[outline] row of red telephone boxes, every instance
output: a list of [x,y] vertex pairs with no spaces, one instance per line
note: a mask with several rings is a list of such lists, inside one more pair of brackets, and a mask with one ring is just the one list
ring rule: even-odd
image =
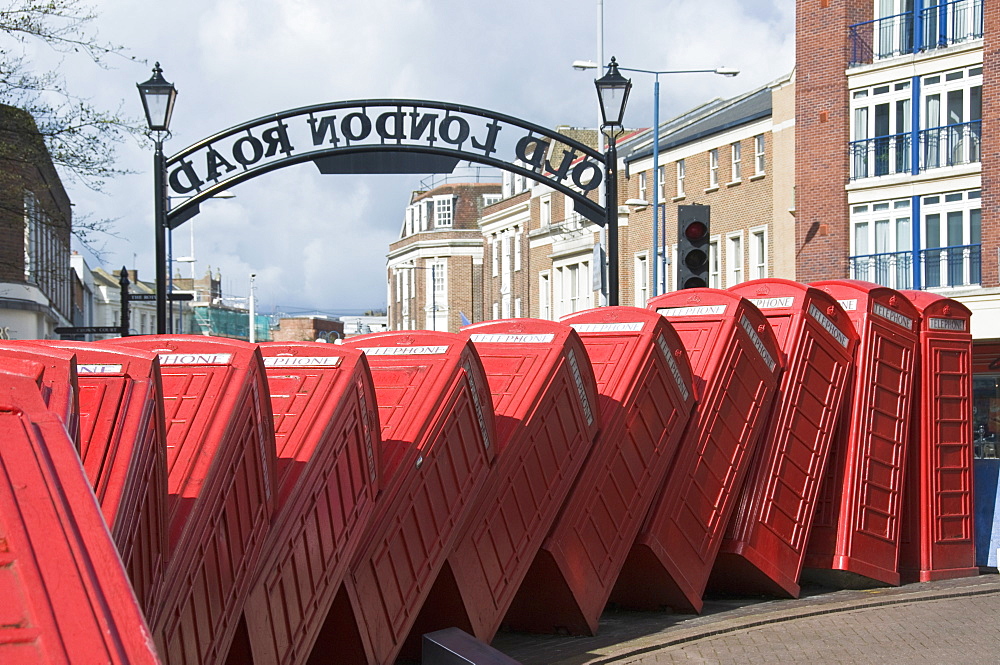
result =
[[806,284],[760,279],[728,290],[695,289],[658,296],[645,308],[611,307],[579,312],[556,322],[517,318],[471,325],[458,334],[414,331],[359,336],[341,345],[240,342],[195,336],[128,337],[100,343],[26,341],[0,345],[0,471],[0,596],[19,599],[0,608],[0,662],[237,663],[389,663],[419,654],[420,634],[455,625],[488,643],[501,625],[528,631],[593,634],[608,600],[626,607],[699,611],[706,588],[796,597],[803,568],[896,583],[976,574],[972,524],[971,357],[970,312],[952,299],[847,281]]

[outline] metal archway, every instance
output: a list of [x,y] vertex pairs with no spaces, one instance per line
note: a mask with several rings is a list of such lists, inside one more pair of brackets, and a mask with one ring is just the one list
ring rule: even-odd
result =
[[434,101],[389,99],[334,102],[288,110],[237,125],[185,148],[166,161],[167,202],[178,201],[176,205],[167,204],[166,227],[174,229],[198,213],[200,202],[234,185],[286,166],[312,161],[324,174],[450,173],[460,161],[476,162],[514,172],[545,184],[571,198],[576,211],[602,227],[606,221],[606,209],[587,196],[605,180],[605,157],[601,153],[563,134],[517,118],[474,107]]

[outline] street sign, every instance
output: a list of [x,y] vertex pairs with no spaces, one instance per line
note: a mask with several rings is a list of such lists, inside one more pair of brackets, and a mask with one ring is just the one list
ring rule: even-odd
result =
[[55,334],[66,335],[101,334],[122,334],[122,328],[117,326],[79,326],[77,327],[56,327],[54,330]]
[[[156,301],[156,294],[129,294],[128,299],[133,302],[146,301]],[[168,300],[177,301],[188,301],[193,300],[193,294],[189,293],[172,293],[168,295]]]

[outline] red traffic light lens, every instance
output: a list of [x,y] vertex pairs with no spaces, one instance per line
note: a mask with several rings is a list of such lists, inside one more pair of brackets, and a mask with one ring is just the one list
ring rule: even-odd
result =
[[702,240],[707,234],[707,229],[706,225],[698,221],[694,221],[687,225],[684,230],[685,237],[692,241]]

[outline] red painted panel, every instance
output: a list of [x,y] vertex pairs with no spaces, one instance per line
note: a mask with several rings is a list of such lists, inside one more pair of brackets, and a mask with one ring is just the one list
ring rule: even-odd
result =
[[147,620],[153,621],[158,610],[167,556],[166,504],[167,500],[166,451],[159,366],[155,354],[137,349],[103,346],[96,343],[51,340],[33,342],[48,347],[54,347],[76,354],[80,410],[80,434],[83,466],[93,487]]
[[313,653],[316,658],[337,652],[345,662],[393,663],[452,547],[477,493],[485,482],[498,444],[486,377],[473,345],[458,335],[425,331],[370,334],[351,338],[343,346],[364,351],[372,373],[382,430],[382,492],[350,566],[343,591],[334,603],[331,620],[324,627]]
[[577,330],[590,358],[597,382],[602,430],[591,451],[514,604],[523,625],[507,619],[514,626],[524,625],[536,631],[596,634],[600,616],[643,521],[671,463],[695,402],[692,374],[679,338],[666,319],[653,311],[628,307],[606,307],[573,314],[562,320]]
[[63,423],[45,407],[33,379],[0,371],[0,519],[0,662],[30,665],[48,663],[110,663],[121,664],[158,663],[150,633],[76,451]]
[[[534,319],[515,319],[486,322],[464,328],[461,335],[474,343],[487,376],[497,423],[497,459],[411,633],[404,655],[415,656],[419,653],[421,634],[455,625],[487,643],[492,639],[528,572],[591,447],[600,425],[596,389],[583,343],[571,327],[559,323]],[[536,597],[546,597],[548,587],[558,580],[543,580]]]
[[959,302],[939,295],[920,291],[903,291],[921,314],[910,449],[908,459],[900,558],[901,581],[927,581],[977,575],[973,521],[973,492],[972,371],[971,311]]
[[917,345],[918,312],[905,296],[896,291],[870,283],[848,280],[832,280],[812,284],[838,300],[854,324],[860,339],[852,382],[834,441],[807,550],[806,567],[857,574],[888,584],[899,584],[898,566],[900,523],[906,450],[910,427],[914,361]]
[[676,609],[700,611],[704,589],[773,400],[783,360],[772,331],[763,314],[746,299],[729,292],[712,289],[691,289],[652,298],[647,307],[665,315],[677,332],[689,356],[701,397],[679,445],[677,456],[631,550],[610,599],[627,607],[656,608],[666,605]]
[[233,639],[269,527],[275,499],[275,449],[267,386],[261,356],[255,345],[228,339],[194,336],[122,337],[102,343],[157,352],[161,368],[167,440],[168,512],[170,554],[162,607],[152,627],[167,663],[202,664],[223,661]]
[[[259,345],[266,371],[274,423],[277,452],[276,510],[252,588],[244,608],[245,636],[254,662],[280,664],[305,663],[316,641],[374,507],[380,444],[374,389],[367,363],[360,351],[338,345],[305,342],[299,343],[267,343]],[[232,650],[228,662],[240,662],[240,657]]]
[[722,590],[798,597],[798,581],[815,510],[815,504],[844,395],[847,375],[851,369],[858,337],[850,320],[834,298],[821,291],[790,280],[768,279],[745,282],[729,290],[750,299],[770,321],[787,362],[775,403],[752,466],[742,490],[739,505],[731,519],[708,586]]
[[70,351],[41,347],[35,344],[13,341],[2,341],[0,345],[0,360],[8,367],[10,362],[35,362],[41,365],[37,381],[44,403],[63,423],[80,452],[78,388],[74,354]]

